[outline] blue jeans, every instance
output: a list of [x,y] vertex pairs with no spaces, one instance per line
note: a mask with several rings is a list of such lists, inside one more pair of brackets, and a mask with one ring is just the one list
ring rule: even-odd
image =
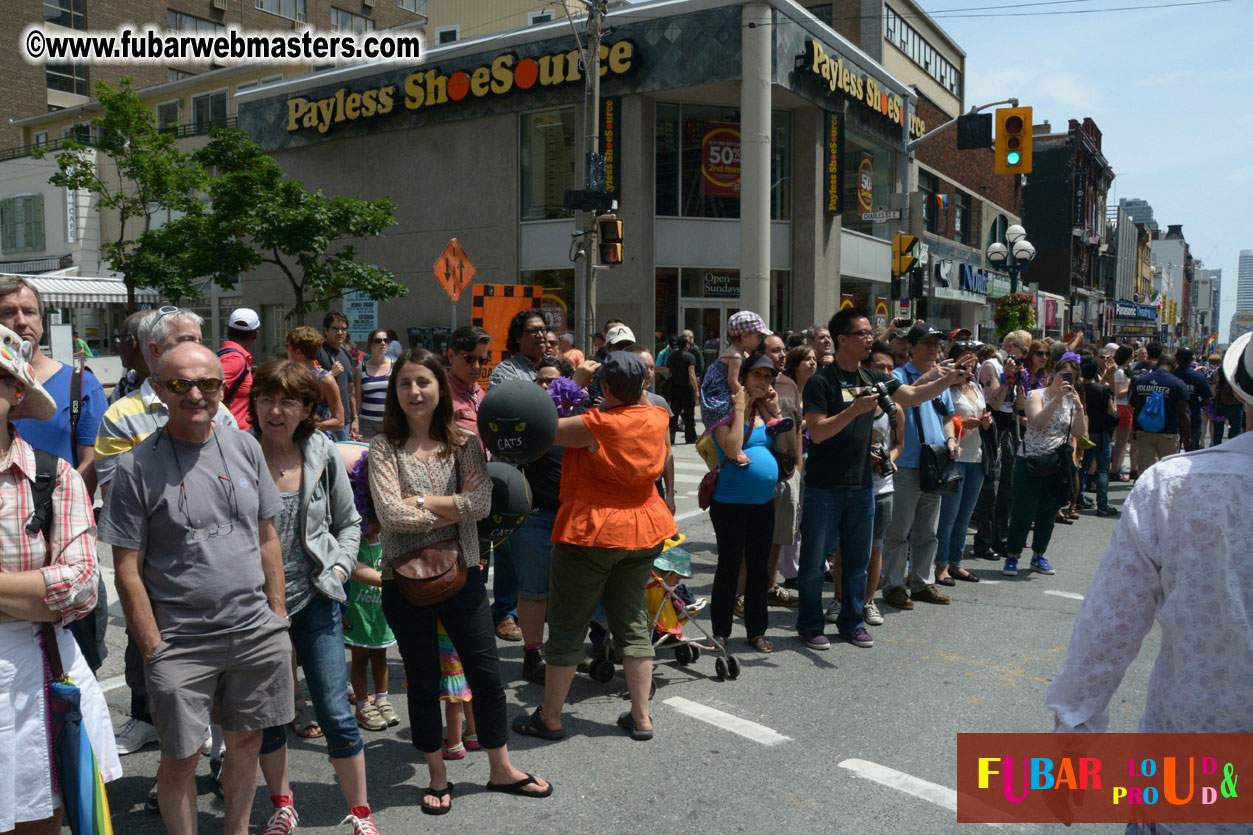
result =
[[[1093,448],[1084,453],[1082,474],[1085,482],[1089,479],[1095,479],[1097,508],[1103,510],[1108,508],[1108,487],[1111,463],[1113,436],[1109,433],[1090,434],[1090,439],[1097,445]],[[1096,464],[1096,470],[1094,474],[1087,476],[1089,463],[1094,459]]]
[[[551,558],[553,546],[552,537],[556,514],[533,509],[524,523],[509,539],[511,564],[516,580],[516,599],[543,600],[548,598]],[[499,568],[495,576],[499,577]]]
[[[289,635],[300,665],[304,670],[317,720],[327,742],[329,756],[334,759],[350,758],[363,751],[364,745],[346,696],[348,681],[340,610],[337,602],[315,592],[307,605],[291,617]],[[272,726],[263,732],[261,754],[272,753],[287,745],[286,726]]]
[[349,442],[351,433],[350,421],[346,421],[345,426],[337,430],[324,430],[324,432],[332,441],[339,442]]
[[935,562],[937,569],[942,566],[960,567],[963,559],[967,531],[974,508],[979,499],[985,479],[983,462],[957,462],[963,476],[961,489],[957,493],[944,496],[942,500],[937,532],[938,544]]
[[493,581],[493,599],[490,610],[493,623],[498,625],[507,618],[517,619],[518,579],[514,566],[511,541],[507,541],[492,549]]
[[859,628],[864,628],[863,611],[874,521],[874,495],[872,489],[846,490],[806,487],[802,506],[801,539],[798,578],[799,605],[796,629],[802,635],[822,633],[825,621],[822,605],[823,563],[826,557],[839,551],[842,556],[841,586],[840,593],[842,604],[836,627],[841,634],[849,634]]

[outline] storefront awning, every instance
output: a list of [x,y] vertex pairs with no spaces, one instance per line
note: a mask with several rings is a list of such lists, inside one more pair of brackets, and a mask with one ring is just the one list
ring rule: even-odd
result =
[[[125,283],[119,279],[92,277],[53,277],[33,275],[20,275],[38,290],[45,306],[70,307],[84,307],[112,303],[127,303],[127,293]],[[135,299],[139,303],[153,304],[159,299],[156,290],[138,288]]]

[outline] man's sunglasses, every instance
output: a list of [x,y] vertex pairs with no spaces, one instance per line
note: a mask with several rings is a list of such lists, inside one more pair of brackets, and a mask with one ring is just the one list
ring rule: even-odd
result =
[[471,354],[459,353],[456,355],[468,364],[475,365],[487,365],[491,359],[487,356],[478,357]]
[[214,393],[221,389],[224,381],[220,378],[201,378],[193,380],[181,378],[174,378],[159,382],[162,387],[175,394],[186,394],[193,386],[197,388],[203,393]]

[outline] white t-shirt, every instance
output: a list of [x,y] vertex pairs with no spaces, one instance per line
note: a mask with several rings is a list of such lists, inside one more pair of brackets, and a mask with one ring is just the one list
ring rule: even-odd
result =
[[960,451],[958,461],[966,463],[976,463],[982,461],[982,444],[979,419],[986,407],[986,401],[980,386],[976,385],[971,387],[976,394],[973,401],[966,395],[964,387],[954,387],[950,389],[956,415],[961,418],[963,434],[959,441]]
[[1115,372],[1114,379],[1115,384],[1114,389],[1116,393],[1121,385],[1125,393],[1122,395],[1115,395],[1115,406],[1126,406],[1130,405],[1129,401],[1130,387],[1129,388],[1130,379],[1125,372],[1123,367],[1118,367]]
[[[985,367],[990,366],[993,370],[998,384],[1003,384],[1004,366],[997,357],[991,357],[980,366],[979,373],[977,379],[982,381]],[[1013,399],[1011,390],[1001,404],[996,410],[1008,414],[1013,414]]]
[[[892,446],[892,442],[889,419],[886,413],[882,413],[872,421],[871,442],[874,446],[881,444],[890,453]],[[885,478],[879,477],[877,468],[872,467],[872,489],[875,496],[894,493],[893,476]],[[898,412],[898,421],[903,419]]]

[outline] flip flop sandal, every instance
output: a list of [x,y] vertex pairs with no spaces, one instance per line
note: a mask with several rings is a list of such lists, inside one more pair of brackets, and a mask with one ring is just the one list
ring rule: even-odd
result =
[[514,783],[502,785],[488,782],[487,789],[491,791],[535,798],[542,798],[550,796],[553,790],[551,781],[544,792],[527,792],[524,787],[533,784],[538,785],[538,780],[532,775],[528,773],[525,778]]
[[[512,729],[517,733],[550,741],[562,740],[566,735],[564,729],[552,730],[546,727],[540,715],[541,709],[537,707],[533,714],[515,717],[512,723]],[[489,789],[493,784],[489,783]]]
[[759,653],[767,654],[774,651],[774,646],[772,642],[767,639],[763,634],[749,640],[750,645]]
[[655,733],[651,730],[642,730],[638,728],[630,711],[621,713],[617,720],[617,726],[628,732],[632,739],[638,741],[644,741],[651,740]]
[[323,737],[323,732],[317,720],[313,707],[306,702],[296,707],[297,712],[295,717],[289,724],[293,731],[303,739],[315,739]]
[[[440,790],[436,790],[429,787],[424,790],[424,798],[431,797],[438,799],[441,805],[437,807],[428,806],[425,802],[420,805],[423,813],[430,815],[442,815],[448,813],[452,809],[451,797],[455,784],[449,783],[445,789]],[[448,806],[442,806],[443,798],[448,798],[449,802]]]

